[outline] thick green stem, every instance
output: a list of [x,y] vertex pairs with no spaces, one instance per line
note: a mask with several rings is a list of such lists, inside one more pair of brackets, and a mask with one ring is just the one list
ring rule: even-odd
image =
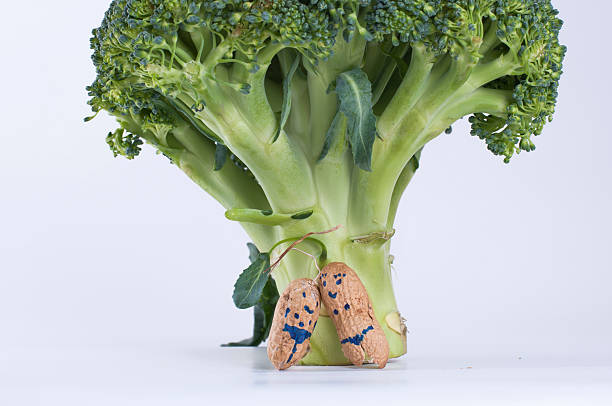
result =
[[483,39],[482,43],[479,49],[479,54],[485,55],[492,49],[497,45],[501,43],[497,36],[498,25],[496,21],[491,21],[487,29]]
[[337,39],[337,45],[334,49],[334,53],[328,60],[320,62],[315,66],[306,62],[308,85],[309,102],[310,110],[309,153],[310,160],[314,163],[320,154],[327,131],[337,111],[337,95],[333,92],[328,92],[329,86],[334,83],[339,74],[360,66],[365,50],[366,42],[362,36],[356,36],[348,45],[340,34]]
[[[257,81],[257,86],[253,86],[254,90],[251,95],[243,95],[232,89],[221,89],[222,85],[216,86],[212,83],[209,91],[213,96],[217,91],[221,96],[207,99],[207,109],[194,115],[222,138],[225,144],[254,174],[269,200],[272,210],[282,213],[293,213],[314,205],[316,198],[310,165],[302,149],[289,137],[281,137],[274,143],[269,142],[277,125],[276,118],[265,97],[265,68],[254,75],[253,82]],[[292,179],[293,183],[288,183],[286,179]],[[295,188],[296,183],[301,187]]]
[[389,133],[395,124],[401,122],[403,117],[408,114],[422,95],[428,83],[426,79],[429,75],[434,64],[429,60],[429,56],[424,46],[413,46],[411,60],[408,71],[399,88],[378,121],[378,128],[384,133]]
[[[503,55],[492,61],[479,66],[469,52],[445,58],[432,65],[426,51],[418,46],[412,49],[411,65],[398,90],[377,122],[377,129],[384,141],[373,144],[372,173],[353,169],[351,195],[349,213],[350,227],[363,234],[388,228],[393,221],[389,218],[390,210],[396,204],[403,189],[396,192],[395,185],[402,182],[400,178],[406,166],[415,153],[454,122],[470,112],[476,107],[481,107],[499,112],[504,106],[508,95],[504,93],[495,94],[492,101],[486,102],[484,97],[480,97],[481,91],[489,94],[488,89],[478,89],[483,85],[495,79],[511,73],[517,68],[512,55]],[[377,196],[375,202],[363,197]],[[465,105],[461,105],[457,100],[466,100]]]
[[[511,55],[503,55],[479,65],[469,50],[455,57],[447,56],[436,61],[423,45],[410,49],[410,64],[402,79],[393,66],[378,66],[372,62],[365,68],[371,73],[377,72],[376,94],[385,96],[379,104],[382,112],[377,121],[377,130],[383,141],[374,142],[371,173],[354,166],[351,150],[346,143],[346,120],[332,127],[338,132],[325,158],[318,162],[325,137],[338,110],[337,95],[326,91],[339,74],[361,65],[366,48],[365,39],[357,37],[350,44],[342,43],[332,58],[315,65],[305,57],[301,60],[308,75],[294,78],[292,111],[281,135],[274,143],[270,142],[278,126],[277,117],[281,99],[270,104],[267,92],[280,93],[280,88],[265,84],[267,68],[276,54],[283,72],[295,59],[292,51],[269,47],[260,59],[261,70],[253,74],[239,65],[231,73],[221,66],[216,72],[222,80],[218,83],[211,81],[201,93],[206,95],[207,108],[193,115],[204,124],[206,129],[219,135],[224,143],[255,175],[258,194],[251,197],[245,187],[245,196],[219,196],[236,202],[226,213],[227,218],[241,223],[261,251],[267,251],[283,240],[271,254],[273,258],[292,241],[310,232],[327,230],[341,224],[343,228],[328,234],[312,236],[326,247],[327,255],[323,262],[344,262],[356,271],[367,290],[377,318],[388,339],[391,357],[399,357],[406,352],[406,334],[387,326],[387,317],[397,320],[398,310],[392,286],[389,251],[394,220],[401,196],[418,167],[420,149],[456,120],[476,110],[502,116],[512,97],[511,92],[480,87],[486,83],[516,69]],[[229,171],[206,178],[204,163],[195,159],[214,146],[194,130],[174,135],[187,151],[178,155],[179,166],[210,193],[220,195],[224,189],[220,177]],[[324,311],[311,338],[311,351],[302,363],[325,365],[348,363],[341,350],[335,327]],[[314,278],[319,272],[313,259],[297,251],[291,251],[273,272],[279,290],[283,291],[291,281],[302,277]],[[308,239],[298,247],[318,257],[322,246]],[[227,81],[251,84],[251,92],[247,95],[238,93]],[[214,50],[206,55],[204,66],[210,66],[221,57]],[[484,50],[496,44],[491,33],[484,40]],[[389,83],[400,83],[394,95],[388,94]]]
[[[388,327],[386,320],[387,315],[398,311],[392,284],[389,256],[390,241],[381,239],[366,243],[353,242],[350,237],[354,234],[347,226],[331,233],[312,237],[324,243],[327,248],[327,258],[324,264],[337,261],[344,262],[356,271],[368,292],[376,317],[385,333],[390,347],[390,357],[398,357],[406,353],[406,336]],[[301,362],[307,365],[343,365],[349,363],[342,353],[335,328],[325,309],[320,317],[311,339],[311,351]],[[291,251],[273,272],[279,291],[283,291],[291,281],[300,278],[314,278],[318,272],[312,259],[297,251]],[[312,218],[286,226],[280,226],[279,236],[287,238],[303,235],[307,231],[320,231],[330,227],[327,219],[319,215],[313,215]],[[314,242],[306,241],[298,247],[318,257],[321,248]],[[277,247],[272,254],[273,258],[289,245],[289,243]]]
[[387,229],[391,230],[395,221],[395,218],[400,201],[404,191],[413,177],[420,165],[420,151],[418,151],[407,164],[401,173],[395,185],[391,199],[387,221]]
[[484,88],[480,88],[464,97],[451,104],[445,108],[445,115],[450,118],[455,117],[462,117],[474,113],[480,112],[502,117],[507,116],[507,107],[514,102],[513,94],[513,90],[504,90]]
[[511,53],[507,53],[491,61],[476,66],[466,84],[473,90],[477,89],[486,84],[498,78],[508,75],[516,73],[515,70],[519,68],[520,65],[515,61],[514,57]]

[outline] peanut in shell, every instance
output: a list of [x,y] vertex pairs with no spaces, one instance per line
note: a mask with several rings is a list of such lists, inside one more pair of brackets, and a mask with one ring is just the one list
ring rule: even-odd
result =
[[317,282],[321,293],[321,299],[335,325],[344,355],[355,365],[361,365],[367,359],[377,364],[379,368],[384,368],[388,360],[389,354],[389,347],[386,337],[375,316],[369,297],[365,288],[355,271],[342,262],[331,262],[322,269],[320,277]]
[[295,364],[305,356],[309,349],[309,341],[319,316],[320,306],[320,295],[316,283],[310,279],[298,279],[291,282],[281,295],[277,303],[270,331],[267,349],[268,356],[273,365],[280,370],[286,369]]

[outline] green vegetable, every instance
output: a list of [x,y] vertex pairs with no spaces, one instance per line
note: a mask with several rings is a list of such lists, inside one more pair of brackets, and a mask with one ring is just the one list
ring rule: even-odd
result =
[[[253,336],[249,338],[236,342],[230,342],[222,346],[257,346],[268,337],[274,314],[275,307],[278,300],[279,296],[275,281],[271,276],[261,273],[259,266],[251,266],[243,273],[251,274],[249,278],[255,286],[259,280],[265,280],[265,283],[262,289],[257,288],[254,295],[257,299],[253,306],[254,317]],[[248,290],[248,284],[238,284],[237,282],[234,293],[234,301],[237,302],[237,307],[245,307],[242,303],[247,303],[249,296],[253,296],[252,290]],[[252,265],[257,263],[263,257],[266,261],[266,267],[269,267],[269,256],[266,254],[261,254],[254,244],[248,242],[249,254],[249,258]]]
[[[145,142],[159,151],[227,209],[227,218],[240,222],[254,243],[263,251],[236,284],[243,291],[235,301],[239,307],[254,306],[257,325],[252,344],[261,342],[265,316],[256,306],[271,288],[269,276],[262,269],[274,244],[342,224],[340,230],[301,242],[299,248],[318,257],[325,247],[327,261],[344,262],[356,271],[367,289],[379,321],[397,310],[390,277],[389,248],[397,208],[403,192],[418,168],[423,147],[443,132],[450,133],[452,123],[468,115],[473,135],[485,141],[487,149],[507,162],[518,152],[535,150],[533,140],[553,116],[565,50],[557,38],[562,24],[549,0],[320,0],[316,1],[288,0],[114,0],[91,40],[97,77],[88,90],[94,116],[103,109],[118,119],[119,128],[105,139],[114,154],[134,159]],[[311,342],[312,351],[302,362],[313,364],[345,364],[333,325],[322,316]],[[293,280],[317,275],[312,259],[293,250],[271,273],[281,291]],[[405,353],[404,338],[383,323],[393,358]]]

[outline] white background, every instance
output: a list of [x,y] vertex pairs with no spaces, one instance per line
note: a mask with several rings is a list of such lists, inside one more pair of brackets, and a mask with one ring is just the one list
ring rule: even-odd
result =
[[285,373],[271,371],[263,349],[220,349],[217,344],[249,336],[252,312],[235,310],[230,296],[235,278],[247,262],[246,237],[238,225],[224,220],[222,208],[170,164],[147,147],[136,161],[113,158],[103,139],[114,126],[113,120],[103,115],[87,125],[81,119],[89,114],[85,87],[95,78],[89,51],[90,30],[99,24],[109,2],[107,1],[10,2],[2,7],[0,30],[2,34],[0,164],[0,405],[106,405],[199,404],[212,396],[224,396],[225,402],[274,401],[273,394],[296,389],[276,399],[300,403],[305,392],[314,390],[323,402],[343,394],[390,403],[413,400],[418,404],[612,405],[612,236],[612,139],[610,135],[610,48],[607,40],[612,6],[603,0],[555,1],[565,25],[560,38],[569,47],[555,119],[536,140],[538,151],[520,154],[509,166],[486,151],[482,141],[469,136],[465,123],[455,125],[453,135],[439,137],[424,150],[420,170],[402,200],[393,245],[397,299],[409,329],[408,354],[382,371],[347,368],[293,368]]

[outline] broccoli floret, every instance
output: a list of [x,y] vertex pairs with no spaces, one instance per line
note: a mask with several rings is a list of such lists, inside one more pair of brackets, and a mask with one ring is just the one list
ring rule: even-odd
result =
[[[326,261],[343,261],[356,270],[367,288],[379,321],[397,310],[390,279],[389,244],[400,196],[419,167],[423,146],[442,133],[450,133],[454,122],[468,116],[472,135],[484,140],[487,149],[507,162],[519,152],[535,150],[534,139],[553,116],[566,48],[557,39],[562,23],[550,0],[157,0],[114,0],[90,39],[97,76],[88,90],[93,113],[104,110],[116,117],[120,128],[106,137],[113,153],[132,159],[140,153],[143,141],[157,149],[227,209],[226,217],[240,222],[262,253],[268,251],[280,241],[343,224],[342,230],[300,243],[312,253],[325,247]],[[323,321],[318,328],[307,363],[332,364],[345,362],[330,324]],[[282,291],[293,279],[317,275],[309,258],[290,257],[274,270],[273,276]],[[392,329],[385,329],[393,357],[405,353],[403,336]]]

